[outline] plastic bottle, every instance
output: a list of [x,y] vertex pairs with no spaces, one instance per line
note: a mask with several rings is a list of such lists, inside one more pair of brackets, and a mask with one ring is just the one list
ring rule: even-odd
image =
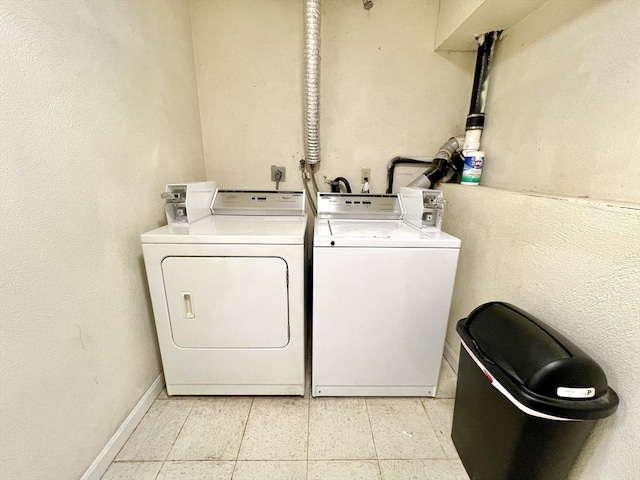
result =
[[483,151],[464,151],[464,158],[465,161],[461,178],[461,184],[470,185],[479,185],[480,182],[485,155]]

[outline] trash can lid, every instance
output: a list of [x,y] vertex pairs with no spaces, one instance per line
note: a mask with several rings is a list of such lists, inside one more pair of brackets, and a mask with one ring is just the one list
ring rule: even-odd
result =
[[611,414],[617,409],[618,398],[615,392],[608,387],[606,375],[597,363],[560,333],[536,318],[514,306],[503,302],[491,302],[477,308],[465,319],[458,321],[457,330],[466,348],[494,378],[500,384],[518,401],[528,408],[551,416],[574,420],[602,418]]

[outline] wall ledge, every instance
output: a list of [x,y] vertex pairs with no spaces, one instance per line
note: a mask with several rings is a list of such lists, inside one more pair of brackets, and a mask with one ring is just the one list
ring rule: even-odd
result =
[[491,31],[504,30],[512,27],[521,21],[535,10],[544,4],[548,0],[522,0],[507,2],[503,0],[484,0],[480,2],[473,2],[470,9],[469,0],[440,0],[440,7],[434,49],[438,52],[451,51],[464,52],[477,50],[476,36]]
[[515,195],[521,195],[573,203],[588,207],[616,211],[620,213],[636,214],[640,214],[640,204],[602,199],[598,199],[587,197],[580,197],[566,196],[540,192],[521,191],[498,187],[486,186],[468,186],[457,184],[442,184],[438,187],[446,191],[454,191],[460,189],[466,190],[471,189],[481,192],[498,192]]

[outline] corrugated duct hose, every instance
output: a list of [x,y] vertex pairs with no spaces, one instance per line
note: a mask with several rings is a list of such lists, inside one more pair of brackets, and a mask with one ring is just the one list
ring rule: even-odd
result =
[[[319,126],[319,95],[320,73],[320,0],[304,0],[304,32],[305,38],[304,61],[305,89],[305,109],[304,113],[305,125],[305,157],[301,164],[302,176],[311,209],[316,214],[315,196],[319,193],[314,170],[316,164],[320,162]],[[310,193],[309,186],[309,180],[314,191]]]

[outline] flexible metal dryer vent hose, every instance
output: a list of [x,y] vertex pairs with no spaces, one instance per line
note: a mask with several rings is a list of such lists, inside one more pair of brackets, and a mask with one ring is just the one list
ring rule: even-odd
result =
[[319,126],[319,95],[320,73],[320,0],[305,0],[304,7],[304,24],[305,46],[304,56],[305,80],[305,160],[307,164],[314,165],[320,161]]

